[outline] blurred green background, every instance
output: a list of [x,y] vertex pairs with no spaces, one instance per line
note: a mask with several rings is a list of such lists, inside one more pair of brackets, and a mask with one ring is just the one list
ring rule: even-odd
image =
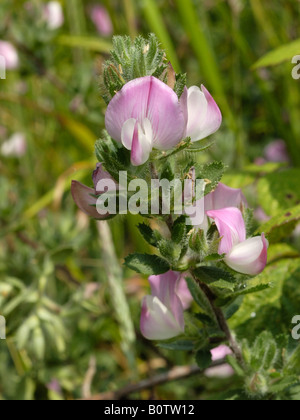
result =
[[[122,269],[122,259],[131,251],[143,252],[148,249],[136,229],[136,217],[117,218],[108,224],[113,236],[106,227],[99,227],[76,209],[70,194],[70,181],[75,178],[91,186],[91,172],[95,166],[94,144],[104,128],[105,103],[101,98],[101,67],[111,48],[113,34],[146,35],[151,32],[157,35],[177,71],[187,72],[189,86],[205,84],[221,107],[224,118],[222,128],[215,136],[216,144],[209,152],[198,156],[199,162],[222,159],[229,166],[224,182],[232,187],[243,188],[251,205],[256,209],[257,225],[300,205],[300,126],[299,111],[300,99],[299,80],[292,79],[292,56],[300,53],[300,42],[288,50],[282,48],[270,67],[268,60],[254,66],[267,53],[300,38],[300,2],[295,0],[137,0],[66,0],[61,2],[65,22],[55,30],[47,24],[44,10],[47,2],[40,1],[2,0],[0,6],[0,39],[14,44],[19,56],[18,68],[7,71],[6,80],[0,80],[0,281],[0,313],[7,319],[7,340],[0,341],[0,399],[73,399],[120,388],[129,382],[148,377],[177,365],[193,364],[191,354],[163,350],[144,340],[139,333],[140,302],[148,290],[148,280]],[[232,324],[242,336],[244,324],[254,312],[260,313],[268,300],[287,321],[284,327],[277,326],[280,332],[288,330],[290,320],[300,306],[299,291],[294,293],[296,283],[300,280],[299,237],[295,231],[300,215],[299,209],[286,228],[271,241],[270,266],[263,275],[276,283],[277,288],[248,300]],[[201,375],[145,391],[134,397],[170,399],[214,398],[222,392],[239,385],[238,378],[210,379]],[[23,153],[7,153],[7,140],[18,132],[27,148]],[[282,289],[294,296],[294,306],[282,304]],[[266,316],[260,324],[252,326],[250,335],[265,328]],[[95,22],[95,6],[101,6],[100,21]],[[123,285],[131,315],[124,301]]]

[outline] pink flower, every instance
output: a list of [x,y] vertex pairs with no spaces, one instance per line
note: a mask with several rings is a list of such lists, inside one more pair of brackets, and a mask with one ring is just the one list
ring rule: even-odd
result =
[[[210,368],[205,371],[205,375],[210,378],[217,377],[222,378],[226,378],[230,377],[234,375],[234,371],[230,365],[226,363],[226,364],[223,365]],[[214,361],[219,361],[223,359],[227,356],[232,354],[231,350],[228,346],[224,345],[220,345],[220,346],[212,350],[211,349],[212,359]]]
[[64,17],[63,10],[61,4],[57,1],[51,1],[44,6],[44,16],[47,23],[48,27],[50,30],[54,30],[58,29],[63,25],[64,21]]
[[113,32],[113,27],[111,19],[107,11],[103,6],[97,5],[92,8],[91,13],[91,18],[97,29],[100,34],[104,36],[111,36]]
[[184,309],[190,305],[192,299],[187,288],[186,282],[182,283],[182,278],[180,273],[169,271],[168,273],[158,276],[152,276],[148,279],[151,285],[152,295],[144,298],[142,305],[142,311],[140,327],[143,335],[150,340],[165,340],[170,339],[182,334],[185,328],[184,317]]
[[215,132],[220,126],[222,119],[221,113],[215,102],[207,90],[203,86],[201,91],[198,87],[186,88],[180,100],[172,89],[155,77],[149,76],[133,80],[125,85],[112,99],[107,109],[106,118],[106,127],[108,132],[113,139],[123,144],[131,153],[131,161],[134,166],[139,166],[147,162],[153,149],[168,150],[178,145],[185,137],[190,136],[193,141],[200,140]]
[[187,113],[188,119],[186,137],[190,137],[192,142],[196,142],[205,138],[216,132],[220,128],[222,121],[222,115],[220,110],[213,98],[206,88],[202,84],[201,88],[194,86],[188,89],[186,88],[182,98],[183,102],[187,101]]
[[212,357],[212,361],[218,361],[224,359],[224,358],[232,353],[231,349],[228,346],[224,345],[220,345],[220,346],[215,348],[211,350]]
[[161,150],[166,150],[171,149],[181,142],[185,134],[187,121],[185,113],[181,104],[175,92],[164,83],[153,77],[146,77],[136,79],[126,84],[113,98],[108,106],[106,114],[106,127],[108,132],[113,139],[121,143],[129,150],[131,150],[131,161],[134,166],[139,166],[145,163],[148,159],[153,148]]
[[221,239],[219,250],[219,254],[226,254],[224,261],[232,269],[243,274],[252,275],[258,275],[263,271],[267,263],[267,256],[268,242],[266,239],[264,233],[261,237],[257,237],[246,239],[246,229],[244,220],[241,211],[236,208],[227,208],[218,210],[208,211],[207,214],[210,218],[214,220],[218,229]]
[[267,161],[274,162],[289,162],[290,160],[287,149],[286,143],[282,140],[276,140],[272,142],[265,148],[265,156],[267,160]]
[[185,310],[189,309],[193,301],[193,298],[188,288],[187,283],[184,277],[184,276],[179,273],[176,274],[179,276],[179,280],[177,281],[176,292],[182,303],[184,311]]
[[[247,200],[240,189],[234,189],[227,186],[225,184],[219,183],[217,188],[213,192],[209,194],[199,201],[198,205],[204,205],[204,211],[206,215],[209,210],[217,210],[229,207],[235,207],[243,211],[243,208],[248,206]],[[207,231],[209,226],[208,220],[205,216],[204,222],[198,227],[201,229]],[[204,204],[202,203],[204,199]]]
[[[14,46],[10,43],[5,41],[0,41],[0,58],[1,56],[4,58],[5,64],[5,69],[12,70],[13,70],[17,69],[19,65],[19,59],[17,51]],[[1,66],[1,60],[0,63],[0,70],[2,69]]]
[[109,173],[103,170],[102,164],[98,162],[96,169],[93,173],[93,178],[94,188],[90,188],[77,181],[72,181],[71,189],[72,197],[79,209],[89,216],[95,219],[102,220],[106,219],[110,216],[109,214],[102,216],[98,213],[96,205],[97,205],[97,200],[96,196],[103,194],[105,191],[99,189],[99,181],[104,180],[113,181],[115,184],[115,188],[118,189],[118,187],[113,179]]
[[205,198],[205,212],[212,210],[218,210],[224,208],[231,207],[235,207],[242,210],[243,208],[248,206],[247,200],[244,195],[240,189],[234,189],[227,186],[225,184],[219,183],[217,188],[213,192],[209,194]]
[[1,154],[6,157],[13,157],[20,158],[24,156],[26,152],[27,146],[26,138],[25,138],[24,134],[20,133],[15,133],[13,136],[1,145]]

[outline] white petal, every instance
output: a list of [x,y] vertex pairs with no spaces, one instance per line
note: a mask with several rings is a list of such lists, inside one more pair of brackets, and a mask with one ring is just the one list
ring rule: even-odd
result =
[[241,273],[251,275],[256,275],[260,273],[264,268],[266,264],[266,253],[268,246],[268,241],[263,237],[255,237],[247,240],[233,247],[232,251],[226,256],[225,261],[228,266],[234,270]]
[[132,146],[134,131],[136,123],[136,119],[132,118],[130,119],[128,119],[124,124],[122,128],[121,138],[122,142],[123,145],[126,149],[131,150]]

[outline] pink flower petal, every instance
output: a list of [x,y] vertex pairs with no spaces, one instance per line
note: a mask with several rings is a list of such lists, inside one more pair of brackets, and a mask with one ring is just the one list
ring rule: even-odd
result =
[[169,272],[163,275],[157,276],[152,276],[149,278],[150,286],[151,284],[152,295],[158,298],[170,311],[172,313],[178,324],[184,330],[183,306],[180,299],[176,293],[177,284],[180,278],[180,274],[169,270]]
[[[122,142],[122,132],[124,124],[131,119],[135,119],[143,128],[143,122],[146,118],[150,121],[153,132],[153,146],[158,149],[163,150],[167,150],[177,145],[183,138],[186,128],[186,116],[175,92],[169,87],[158,79],[151,76],[136,79],[126,84],[113,98],[108,106],[105,119],[106,128],[110,136],[118,142]],[[130,145],[130,141],[124,136],[126,146]]]
[[193,301],[193,298],[188,288],[187,283],[184,277],[179,274],[180,277],[178,282],[177,280],[177,283],[176,290],[175,290],[177,295],[180,299],[183,306],[184,311],[185,310],[189,309]]
[[215,191],[209,194],[205,198],[205,212],[212,210],[218,210],[231,207],[235,207],[239,209],[243,209],[241,208],[249,206],[245,197],[240,189],[234,189],[227,186],[225,184],[219,183],[219,184]]
[[220,128],[222,121],[222,115],[220,110],[216,103],[206,88],[202,84],[201,89],[195,86],[190,88],[188,91],[188,115],[187,136],[191,137],[191,141],[195,142],[201,140],[216,132]]
[[5,41],[0,41],[0,57],[1,55],[4,59],[5,63],[5,69],[3,69],[2,68],[1,66],[2,64],[0,60],[0,70],[13,70],[17,69],[19,65],[19,59],[17,51],[14,46],[10,43]]
[[217,226],[221,238],[222,237],[219,248],[219,254],[227,254],[232,251],[233,246],[245,241],[246,239],[246,229],[244,220],[242,214],[240,210],[236,208],[224,208],[226,209],[215,210],[207,212],[207,215],[214,220]]
[[97,5],[92,8],[91,13],[91,18],[97,29],[100,34],[104,36],[111,36],[113,33],[113,27],[111,19],[107,11],[103,6]]
[[269,244],[265,237],[264,233],[261,237],[255,237],[247,240],[233,247],[230,253],[226,256],[225,261],[228,266],[234,270],[240,273],[250,275],[257,275],[261,273],[266,266],[267,262],[267,252]]
[[176,337],[184,332],[184,328],[179,324],[170,310],[156,297],[146,296],[143,301],[142,308],[142,312],[140,325],[141,331],[144,337],[150,340],[167,340]]
[[71,190],[72,196],[75,202],[79,209],[89,216],[95,219],[99,219],[104,218],[99,215],[96,208],[97,199],[92,195],[96,195],[94,189],[88,187],[77,181],[72,181]]
[[228,346],[224,345],[220,345],[220,346],[215,348],[211,350],[212,358],[213,361],[218,361],[224,359],[224,358],[232,353],[231,349]]
[[93,180],[95,191],[95,193],[93,194],[99,195],[104,193],[108,191],[110,189],[99,189],[98,186],[99,182],[102,181],[106,180],[110,181],[114,181],[116,185],[116,188],[119,189],[119,187],[108,172],[103,170],[103,165],[102,163],[98,163],[96,167],[96,169],[93,173]]

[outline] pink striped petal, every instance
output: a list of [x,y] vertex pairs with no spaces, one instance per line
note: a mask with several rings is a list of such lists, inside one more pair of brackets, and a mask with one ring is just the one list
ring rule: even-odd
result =
[[201,89],[195,86],[190,88],[188,91],[188,115],[187,136],[191,137],[192,143],[203,139],[216,132],[220,128],[222,121],[222,115],[220,110],[213,98],[205,87],[202,84]]
[[244,220],[242,214],[240,210],[236,208],[227,208],[223,209],[210,211],[206,212],[208,216],[215,221],[221,238],[219,249],[219,254],[227,254],[232,251],[233,246],[245,241],[246,239],[246,229]]
[[226,256],[225,261],[228,266],[234,270],[240,273],[250,275],[257,275],[261,273],[266,266],[267,262],[267,252],[269,244],[265,237],[264,233],[261,237],[255,237],[247,240],[233,247],[230,253]]

